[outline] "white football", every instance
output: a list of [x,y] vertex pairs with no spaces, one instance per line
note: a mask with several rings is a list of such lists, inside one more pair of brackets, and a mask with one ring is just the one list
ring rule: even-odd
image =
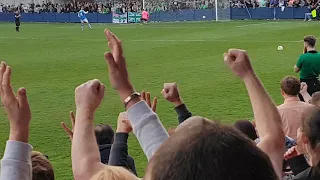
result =
[[283,46],[278,46],[278,51],[282,51],[284,49]]
[[203,16],[203,19],[207,18],[205,17],[207,16]]

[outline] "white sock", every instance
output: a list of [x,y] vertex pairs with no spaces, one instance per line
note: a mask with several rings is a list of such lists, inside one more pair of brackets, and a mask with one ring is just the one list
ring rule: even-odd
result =
[[84,27],[82,23],[81,26],[82,32],[84,29]]
[[88,23],[89,28],[92,29],[91,25],[92,24]]

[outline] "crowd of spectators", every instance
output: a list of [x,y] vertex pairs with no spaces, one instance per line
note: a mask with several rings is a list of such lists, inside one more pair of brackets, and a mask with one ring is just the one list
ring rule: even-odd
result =
[[316,0],[276,0],[235,0],[231,2],[231,7],[238,8],[250,8],[269,7],[282,7],[280,6],[289,7],[299,7],[310,6],[319,0]]
[[64,13],[75,13],[79,11],[80,11],[81,7],[84,7],[84,10],[89,12],[92,13],[110,13],[115,11],[124,12],[136,12],[141,11],[142,7],[142,4],[138,1],[123,1],[125,2],[110,3],[112,2],[104,3],[87,3],[89,2],[83,3],[78,2],[74,4],[70,2],[65,4],[55,4],[50,2],[46,3],[44,2],[41,4],[21,4],[17,6],[1,4],[0,12],[14,12],[18,10],[18,11],[26,13],[47,13],[51,12]]
[[[110,84],[117,92],[126,111],[119,114],[116,131],[106,124],[99,124],[94,126],[94,115],[105,95],[105,86],[97,79],[90,80],[82,84],[75,89],[75,97],[76,113],[70,112],[71,128],[62,121],[61,125],[71,140],[72,166],[74,179],[81,180],[136,180],[140,179],[136,171],[134,159],[128,155],[128,146],[127,142],[129,133],[133,131],[148,161],[145,174],[143,180],[207,180],[211,179],[222,180],[232,179],[243,180],[289,180],[318,180],[320,176],[320,91],[320,84],[318,79],[306,79],[307,74],[318,77],[320,71],[310,67],[313,72],[308,72],[302,69],[307,57],[312,58],[313,62],[318,64],[320,56],[315,49],[316,38],[307,35],[304,39],[304,53],[300,58],[295,67],[295,72],[301,71],[301,82],[297,78],[290,76],[283,78],[280,83],[281,93],[284,99],[284,103],[277,107],[264,87],[251,65],[249,56],[244,50],[230,49],[224,55],[224,62],[234,74],[242,80],[248,92],[254,116],[254,121],[244,120],[238,121],[233,125],[227,125],[198,116],[193,116],[182,99],[176,83],[165,83],[162,90],[163,97],[174,106],[178,116],[178,126],[167,131],[162,124],[157,114],[157,98],[152,99],[150,93],[143,91],[140,95],[135,89],[130,79],[120,39],[109,31],[105,29],[105,33],[110,51],[104,54],[108,67]],[[0,180],[54,180],[54,168],[46,155],[35,151],[29,143],[29,130],[32,117],[25,88],[20,88],[15,95],[11,83],[12,68],[2,61],[0,67],[0,87],[1,101],[10,122],[10,133],[5,152],[1,161]],[[232,108],[232,99],[225,99],[231,102]]]
[[[55,4],[50,2],[46,3],[44,2],[41,4],[21,4],[17,6],[1,4],[0,12],[13,12],[17,10],[21,12],[30,13],[43,13],[47,12],[70,13],[74,13],[79,11],[82,6],[88,11],[92,13],[102,13],[121,12],[119,13],[128,12],[140,12],[143,8],[142,1],[138,0],[132,1],[128,1],[118,0],[120,1],[115,1],[103,3],[78,3]],[[218,0],[218,4],[219,8],[226,8],[230,7],[235,8],[244,8],[275,7],[283,6],[288,7],[300,7],[313,5],[317,0],[229,0]],[[161,0],[145,0],[145,7],[148,11],[152,12],[157,11],[164,11],[171,10],[173,11],[187,9],[210,9],[215,8],[215,2],[211,0],[205,1],[183,1]]]

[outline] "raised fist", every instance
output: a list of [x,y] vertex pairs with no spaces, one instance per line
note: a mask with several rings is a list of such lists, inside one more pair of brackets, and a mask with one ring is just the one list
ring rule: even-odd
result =
[[234,74],[242,79],[245,79],[248,75],[252,75],[254,72],[251,65],[250,60],[248,56],[246,51],[242,50],[235,49],[231,49],[226,53],[224,55],[224,61],[227,66],[232,70]]
[[79,86],[75,89],[75,101],[77,109],[78,110],[85,111],[86,113],[93,114],[96,110],[100,104],[104,96],[105,86],[105,85],[101,83],[98,79],[94,79],[87,82]]
[[177,106],[178,106],[183,103],[182,102],[182,101],[180,97],[178,88],[176,84],[177,83],[164,83],[164,86],[162,92],[163,97],[170,102],[171,102]]
[[301,83],[300,94],[304,94],[307,93],[307,89],[308,87],[306,83],[304,82]]

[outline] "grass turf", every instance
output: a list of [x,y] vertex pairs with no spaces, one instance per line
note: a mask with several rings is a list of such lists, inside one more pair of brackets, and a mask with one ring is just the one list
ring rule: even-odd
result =
[[[294,75],[293,67],[303,47],[302,40],[303,36],[308,34],[319,35],[317,22],[279,21],[236,21],[219,23],[211,22],[177,23],[168,23],[150,24],[146,26],[134,25],[93,24],[93,31],[86,28],[82,33],[79,24],[34,24],[22,23],[20,33],[15,33],[15,27],[13,23],[0,23],[0,59],[5,61],[13,68],[13,78],[12,83],[16,91],[21,86],[26,87],[32,111],[30,142],[36,150],[48,155],[54,166],[56,179],[61,180],[67,180],[72,179],[70,148],[70,141],[60,126],[60,122],[64,121],[70,124],[68,116],[69,111],[75,109],[74,102],[74,87],[90,79],[97,78],[103,81],[107,86],[107,92],[104,100],[96,115],[96,123],[110,123],[115,129],[118,112],[123,111],[123,107],[116,93],[109,85],[107,68],[103,55],[107,48],[107,44],[103,34],[103,29],[108,27],[122,39],[131,80],[137,90],[146,90],[159,97],[157,112],[166,128],[177,126],[177,121],[173,106],[162,98],[160,92],[164,82],[177,82],[184,100],[194,115],[199,115],[229,123],[239,119],[244,119],[253,117],[250,103],[243,83],[232,75],[223,64],[222,54],[230,48],[240,48],[248,50],[254,68],[273,98],[277,104],[282,102],[279,85],[280,79],[287,75]],[[129,153],[134,157],[139,176],[143,176],[147,161],[135,137],[131,134],[129,142]],[[2,157],[9,131],[9,124],[3,112],[0,118],[0,156]],[[277,51],[278,44],[284,46],[284,51]]]

